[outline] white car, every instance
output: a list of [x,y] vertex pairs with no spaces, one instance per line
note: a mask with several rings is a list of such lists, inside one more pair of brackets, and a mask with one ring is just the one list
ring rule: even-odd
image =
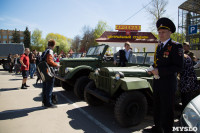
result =
[[185,108],[180,119],[180,121],[181,127],[183,131],[192,131],[196,133],[200,133],[200,95],[199,95],[196,97],[188,103],[188,104]]

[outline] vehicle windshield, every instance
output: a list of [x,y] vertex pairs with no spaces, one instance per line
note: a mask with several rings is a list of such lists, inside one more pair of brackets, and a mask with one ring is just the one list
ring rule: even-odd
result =
[[132,62],[128,62],[130,63],[137,64],[147,64],[152,65],[154,61],[154,53],[153,52],[151,53],[133,53],[133,55]]
[[80,58],[82,54],[80,53],[73,53],[72,56],[72,58]]
[[88,53],[87,51],[87,56],[90,55],[100,55],[102,52],[103,54],[103,52],[105,45],[100,45],[102,46],[98,46],[89,48]]

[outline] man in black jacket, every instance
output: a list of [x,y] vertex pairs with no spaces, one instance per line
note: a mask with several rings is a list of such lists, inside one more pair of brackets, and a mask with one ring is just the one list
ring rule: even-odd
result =
[[166,18],[160,18],[157,22],[156,24],[159,36],[160,42],[157,47],[154,57],[154,62],[153,66],[155,68],[149,72],[155,75],[159,75],[159,78],[153,80],[153,84],[154,106],[154,122],[155,126],[151,129],[151,132],[156,133],[173,133],[172,129],[174,121],[174,108],[175,94],[177,87],[177,72],[181,71],[183,67],[183,50],[182,45],[176,42],[172,41],[170,37],[172,33],[174,33],[176,29],[174,24],[170,19]]
[[125,42],[124,47],[126,48],[121,50],[120,50],[116,53],[114,55],[114,63],[116,66],[117,62],[117,56],[119,56],[119,62],[118,66],[125,67],[127,62],[131,63],[132,61],[132,50],[130,48],[131,44],[129,42]]

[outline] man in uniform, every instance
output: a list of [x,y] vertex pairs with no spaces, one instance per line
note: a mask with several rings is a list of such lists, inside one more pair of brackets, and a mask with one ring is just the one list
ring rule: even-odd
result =
[[166,18],[160,18],[157,22],[156,24],[159,36],[160,42],[157,47],[154,58],[154,62],[153,67],[155,68],[148,73],[152,73],[155,77],[155,75],[159,75],[159,78],[153,79],[153,85],[154,107],[154,121],[155,127],[154,125],[150,131],[150,132],[157,133],[172,133],[172,129],[174,121],[174,108],[175,94],[177,87],[177,72],[181,71],[183,67],[183,50],[182,45],[176,42],[172,41],[170,37],[172,33],[174,33],[176,29],[175,25],[174,24],[170,19]]
[[119,65],[117,66],[125,67],[126,66],[126,62],[127,62],[131,63],[132,61],[132,50],[130,49],[130,45],[132,45],[128,42],[125,42],[124,47],[126,48],[124,50],[120,50],[116,53],[114,55],[114,63],[116,66],[117,62],[117,56],[119,56]]
[[184,42],[183,44],[184,54],[186,54],[190,57],[193,62],[193,65],[195,65],[195,58],[194,53],[190,51],[190,47],[189,44],[190,46],[189,42]]

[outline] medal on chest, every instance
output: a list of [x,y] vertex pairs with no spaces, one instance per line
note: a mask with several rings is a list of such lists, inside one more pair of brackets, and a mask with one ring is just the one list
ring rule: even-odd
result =
[[172,46],[169,46],[168,44],[167,49],[168,50],[164,51],[163,56],[164,58],[168,58],[171,51]]

